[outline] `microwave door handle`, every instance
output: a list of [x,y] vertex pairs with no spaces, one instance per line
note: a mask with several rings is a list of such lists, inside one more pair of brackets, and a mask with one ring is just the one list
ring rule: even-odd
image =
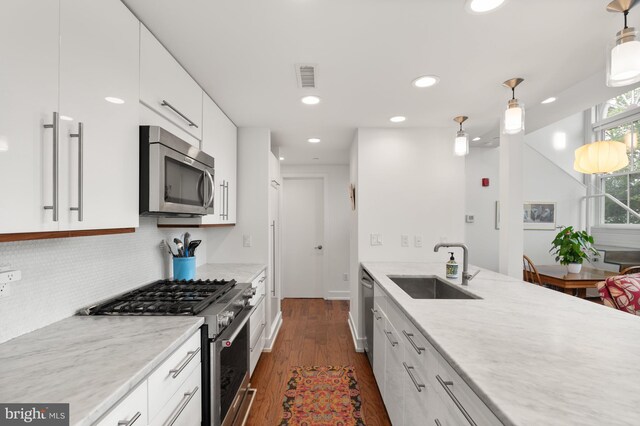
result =
[[214,192],[215,186],[214,179],[211,173],[207,170],[204,170],[205,174],[209,180],[210,184],[211,192],[209,199],[205,202],[204,207],[207,208],[210,206],[213,201],[214,197]]

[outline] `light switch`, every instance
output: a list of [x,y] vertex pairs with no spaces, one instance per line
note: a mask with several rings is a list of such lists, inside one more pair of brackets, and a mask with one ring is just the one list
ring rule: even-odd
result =
[[401,247],[409,247],[409,237],[410,236],[402,234],[404,235],[401,235]]
[[420,235],[415,235],[414,238],[414,245],[417,249],[418,248],[422,247],[423,243],[422,236]]
[[252,240],[251,235],[243,235],[243,247],[251,247],[252,245]]
[[472,214],[469,214],[465,215],[465,222],[468,223],[474,223],[475,219],[475,216]]

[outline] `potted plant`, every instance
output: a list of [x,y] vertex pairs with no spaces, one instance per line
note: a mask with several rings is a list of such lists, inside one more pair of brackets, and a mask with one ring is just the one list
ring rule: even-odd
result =
[[594,239],[585,231],[575,231],[572,226],[563,227],[552,242],[553,247],[549,250],[556,256],[555,260],[563,265],[566,265],[569,273],[579,273],[581,269],[584,260],[590,261],[590,255],[598,256],[599,254],[593,247]]

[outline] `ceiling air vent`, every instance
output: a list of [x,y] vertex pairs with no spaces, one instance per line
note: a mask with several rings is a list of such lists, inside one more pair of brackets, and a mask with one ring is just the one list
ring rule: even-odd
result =
[[296,73],[298,85],[299,88],[316,88],[316,76],[317,64],[296,64]]

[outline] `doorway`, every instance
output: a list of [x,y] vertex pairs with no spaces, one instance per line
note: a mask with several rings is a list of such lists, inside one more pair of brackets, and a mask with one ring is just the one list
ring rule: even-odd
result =
[[284,179],[282,199],[282,284],[283,298],[325,298],[324,279],[325,249],[324,244],[324,177],[291,177]]

